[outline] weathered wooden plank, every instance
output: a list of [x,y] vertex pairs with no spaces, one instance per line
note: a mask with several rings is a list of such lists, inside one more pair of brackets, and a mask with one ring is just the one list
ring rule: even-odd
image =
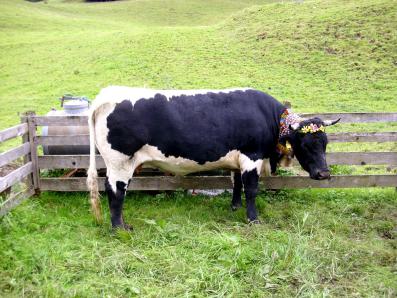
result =
[[89,136],[87,135],[74,135],[70,136],[62,135],[59,135],[55,136],[36,136],[35,141],[36,145],[65,145],[72,146],[89,145]]
[[[374,132],[362,133],[327,133],[329,142],[397,142],[397,132],[385,132],[381,133]],[[74,135],[72,136],[68,135],[62,136],[36,136],[36,143],[42,145],[89,145],[89,135]]]
[[4,177],[0,177],[0,192],[4,191],[6,189],[11,186],[20,181],[32,172],[33,166],[32,167],[32,162],[28,162],[28,163],[15,170]]
[[330,165],[397,165],[397,152],[331,152],[327,154],[327,163]]
[[60,126],[87,126],[88,124],[88,117],[86,116],[71,115],[69,116],[36,116],[32,117],[32,120],[36,125],[41,126],[51,126],[55,125]]
[[[341,118],[341,122],[347,123],[356,122],[397,122],[397,112],[376,112],[370,113],[358,112],[356,113],[302,113],[301,115],[306,118],[313,117],[319,117],[325,120],[329,120],[334,119]],[[88,117],[86,116],[74,116],[35,116],[33,119],[36,125],[67,125],[74,126],[87,125]]]
[[[48,155],[46,156],[38,156],[39,169],[58,169],[89,168],[89,155]],[[96,165],[98,169],[105,168],[105,164],[102,157],[98,154],[96,157]]]
[[[330,142],[397,142],[397,132],[386,132],[384,133],[329,133],[328,138]],[[80,135],[66,136],[60,135],[62,136],[37,136],[35,142],[40,145],[89,145],[89,135]]]
[[[137,177],[132,179],[129,188],[131,190],[170,190],[182,188],[219,189],[231,187],[231,178],[227,176],[210,176],[206,177],[202,176],[195,177],[191,176],[184,177],[164,176],[156,176],[152,177]],[[86,182],[86,178],[69,178],[65,179],[53,178],[41,178],[41,184],[42,190],[63,191],[87,191]],[[104,192],[104,178],[98,178],[99,189]]]
[[25,143],[15,148],[9,150],[1,154],[0,155],[0,167],[5,165],[14,160],[29,153],[30,151],[30,145],[29,143]]
[[305,118],[319,117],[324,120],[331,120],[341,118],[341,123],[346,123],[379,122],[397,122],[397,112],[385,112],[363,113],[359,112],[357,113],[304,113],[300,115]]
[[[397,165],[397,152],[329,152],[326,156],[327,164],[330,165],[393,165],[391,166]],[[292,160],[292,165],[299,165],[298,161],[295,159]]]
[[[26,179],[26,185],[28,189],[33,188],[33,174],[29,174]],[[30,147],[29,137],[28,133],[26,133],[22,135],[22,144],[27,143],[29,143],[29,149]],[[28,113],[24,113],[20,118],[21,123],[26,123],[26,124],[28,128],[28,120],[26,114]],[[28,154],[24,156],[23,160],[24,164],[25,164],[31,161],[31,158],[30,154]]]
[[314,180],[307,177],[299,177],[295,176],[287,177],[266,177],[262,179],[263,185],[267,188],[273,189],[292,188],[341,188],[374,187],[397,187],[397,175],[339,175],[337,176],[332,176],[330,180]]
[[[293,188],[344,188],[367,187],[393,187],[397,186],[397,175],[368,175],[344,176],[334,176],[329,180],[313,180],[308,177],[293,176],[291,177],[265,177],[261,179],[264,187],[272,189]],[[203,176],[191,177],[158,176],[154,177],[136,177],[131,180],[128,190],[160,190],[193,189],[228,189],[232,188],[231,178],[227,176]],[[57,191],[87,191],[86,182],[86,178],[69,178],[65,179],[53,178],[41,178],[41,184],[42,190]],[[104,178],[98,178],[99,187],[101,191],[104,191]]]
[[[397,152],[332,152],[327,154],[327,161],[329,165],[333,165],[337,164],[342,165],[365,165],[369,164],[376,165],[380,165],[384,164],[391,165],[397,165]],[[46,169],[89,168],[89,155],[47,155],[47,156],[38,156],[39,169]],[[98,169],[105,168],[105,164],[101,156],[97,155],[96,158],[96,165]],[[294,158],[294,164],[298,164],[298,163]]]
[[3,142],[9,139],[11,139],[22,135],[28,132],[28,125],[25,123],[21,123],[21,124],[8,128],[4,130],[0,131],[0,142]]
[[397,142],[397,132],[380,132],[382,133],[374,132],[361,132],[359,133],[353,132],[349,133],[327,133],[328,139],[331,142]]
[[29,129],[28,136],[29,134],[30,154],[32,165],[32,171],[34,190],[35,188],[36,193],[38,193],[40,188],[40,173],[38,165],[38,161],[37,144],[35,143],[36,133],[36,125],[34,121],[34,117],[36,117],[33,111],[29,113],[27,113],[28,129]]
[[3,216],[26,200],[30,198],[35,192],[32,186],[26,190],[24,190],[18,193],[13,195],[1,204],[0,209],[0,217]]

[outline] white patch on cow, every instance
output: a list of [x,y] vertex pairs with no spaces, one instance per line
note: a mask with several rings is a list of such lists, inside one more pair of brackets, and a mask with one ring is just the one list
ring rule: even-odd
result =
[[106,108],[106,106],[103,106],[98,109],[96,113],[95,128],[95,135],[96,145],[98,150],[102,156],[106,165],[107,169],[107,176],[110,184],[113,191],[116,192],[116,182],[120,181],[128,184],[129,179],[131,179],[133,173],[136,167],[138,166],[131,157],[124,154],[116,150],[112,149],[110,144],[107,140],[108,130],[106,117],[111,113],[113,109]]
[[239,151],[235,150],[229,151],[227,154],[216,161],[200,164],[192,160],[180,157],[170,156],[166,157],[156,146],[146,145],[135,153],[133,159],[136,165],[142,165],[143,167],[158,168],[166,172],[169,172],[178,175],[185,175],[191,173],[203,171],[208,171],[216,169],[221,169],[240,170],[242,173],[256,169],[259,176],[261,175],[270,176],[271,172],[269,159],[258,160],[254,161],[250,159]]
[[109,104],[114,105],[121,102],[125,100],[129,100],[134,105],[137,100],[142,99],[146,99],[153,98],[157,94],[162,94],[168,99],[174,96],[187,95],[192,95],[205,94],[209,92],[220,93],[220,92],[227,93],[234,91],[244,91],[252,88],[235,88],[216,90],[207,89],[187,90],[158,90],[145,88],[141,88],[121,86],[110,86],[105,88],[101,89],[100,93],[96,96],[95,100],[92,104],[91,108],[91,112],[97,110],[100,106]]
[[255,169],[257,170],[257,174],[260,176],[262,170],[262,166],[263,160],[259,159],[254,161],[244,154],[240,153],[239,158],[240,168],[242,173],[251,171]]
[[197,163],[196,161],[180,157],[170,156],[166,157],[156,146],[146,145],[135,153],[133,159],[137,165],[143,165],[143,167],[151,167],[158,168],[164,171],[173,173],[177,175],[184,175],[195,172],[206,171],[223,168],[224,169],[230,169],[235,170],[239,169],[239,158],[240,152],[236,150],[232,150],[222,157],[219,160],[202,164]]

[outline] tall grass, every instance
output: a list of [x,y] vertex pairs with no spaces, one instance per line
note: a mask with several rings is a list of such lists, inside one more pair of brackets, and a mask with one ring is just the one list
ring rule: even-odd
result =
[[395,264],[396,252],[396,233],[395,229],[397,192],[390,190],[318,191],[298,190],[273,193],[263,192],[258,196],[258,205],[263,223],[259,226],[245,225],[245,211],[231,212],[229,194],[212,198],[199,196],[191,197],[179,192],[169,195],[152,196],[139,194],[128,194],[125,209],[125,219],[134,225],[135,231],[111,233],[108,226],[96,227],[89,215],[89,205],[85,194],[74,195],[45,192],[40,198],[23,205],[2,220],[0,252],[1,259],[0,292],[4,296],[63,296],[83,297],[102,296],[120,297],[138,295],[149,297],[196,296],[231,297],[254,296],[346,296],[391,297],[396,294]]

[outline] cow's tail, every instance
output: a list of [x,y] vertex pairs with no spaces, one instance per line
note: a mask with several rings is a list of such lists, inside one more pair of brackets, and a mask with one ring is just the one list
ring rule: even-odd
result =
[[94,216],[97,223],[102,223],[102,217],[100,199],[97,177],[96,161],[95,130],[95,108],[89,112],[90,114],[88,120],[90,140],[90,161],[87,178],[87,186],[90,192],[90,196],[91,208]]

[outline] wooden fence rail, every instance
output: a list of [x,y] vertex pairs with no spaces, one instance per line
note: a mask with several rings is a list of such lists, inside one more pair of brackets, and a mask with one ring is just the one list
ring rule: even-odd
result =
[[[329,165],[379,165],[386,164],[392,166],[397,166],[397,152],[332,152],[327,154],[327,161]],[[48,155],[44,156],[39,156],[38,159],[39,169],[87,169],[89,166],[89,155]],[[96,163],[97,169],[105,168],[105,164],[101,156],[97,154],[96,159]],[[292,164],[298,164],[295,159]]]
[[[76,135],[54,135],[48,136],[36,135],[38,126],[87,126],[87,116],[37,116],[33,113],[29,113],[22,117],[19,125],[0,131],[0,143],[16,137],[22,136],[22,144],[5,152],[0,154],[0,168],[22,157],[24,161],[23,165],[0,179],[0,193],[25,179],[27,183],[27,188],[8,198],[0,207],[0,216],[5,214],[21,202],[39,191],[87,191],[86,177],[56,178],[50,178],[40,177],[40,170],[47,169],[86,169],[89,165],[89,155],[38,155],[38,148],[43,145],[48,146],[74,146],[89,145],[89,138],[88,134]],[[341,188],[364,187],[397,187],[397,175],[388,175],[336,175],[329,180],[315,181],[306,176],[265,177],[260,180],[263,186],[271,189],[294,188]],[[184,177],[164,176],[138,176],[133,178],[128,190],[164,190],[187,189],[227,189],[232,187],[230,176],[188,176]],[[388,168],[397,166],[397,152],[329,152],[326,157],[329,165],[387,165]],[[325,120],[341,118],[341,123],[358,123],[397,122],[397,113],[310,113],[302,114],[303,117],[312,117],[317,116]],[[330,142],[342,143],[347,142],[397,142],[397,131],[387,132],[348,132],[328,133],[328,138]],[[106,167],[101,156],[96,156],[98,170]],[[100,190],[103,190],[104,178],[98,178]]]
[[305,118],[319,117],[324,120],[331,120],[341,118],[340,123],[362,123],[385,122],[397,122],[397,113],[393,112],[385,112],[375,113],[377,112],[369,113],[364,113],[359,112],[355,113],[304,113],[300,115]]
[[21,181],[21,180],[33,172],[32,171],[33,166],[32,162],[28,162],[28,163],[24,165],[13,171],[4,177],[1,178],[0,183],[0,192],[2,192],[16,183]]
[[397,132],[371,132],[365,133],[367,132],[355,133],[350,132],[348,133],[327,133],[328,139],[331,142],[339,142],[337,143],[346,142],[397,142]]
[[24,201],[28,199],[35,194],[35,191],[33,187],[31,187],[12,195],[5,201],[1,204],[0,209],[0,216],[3,216],[13,209],[15,207],[22,203]]
[[[325,120],[329,120],[341,118],[341,123],[358,123],[389,122],[397,122],[397,112],[385,112],[381,113],[304,113],[300,115],[305,118],[314,117],[319,117]],[[38,126],[54,125],[59,126],[86,126],[88,120],[87,116],[34,116],[30,119]]]
[[[383,132],[381,133],[328,133],[328,140],[331,142],[390,142],[397,142],[397,132]],[[49,145],[58,146],[66,144],[71,145],[89,145],[89,135],[76,135],[72,136],[68,135],[58,135],[54,136],[37,136],[35,139],[35,143],[38,145]]]
[[16,137],[21,136],[28,132],[28,127],[27,123],[23,123],[6,129],[1,131],[0,132],[0,142],[4,142],[5,141]]
[[[391,187],[396,186],[396,175],[339,175],[333,177],[329,180],[314,180],[304,176],[270,177],[265,177],[261,178],[262,185],[267,188],[272,189],[297,188],[354,188],[358,186],[363,187]],[[156,176],[152,177],[134,177],[129,185],[128,190],[146,190],[144,191],[157,190],[198,189],[232,189],[232,182],[230,176],[186,176],[182,177],[172,176]],[[41,184],[42,190],[59,191],[87,191],[86,178],[75,177],[62,179],[56,178],[42,178]],[[98,178],[100,191],[104,191],[104,184],[105,178]]]
[[0,167],[10,163],[18,158],[30,153],[30,145],[29,143],[25,143],[15,148],[9,150],[1,154],[0,155]]

